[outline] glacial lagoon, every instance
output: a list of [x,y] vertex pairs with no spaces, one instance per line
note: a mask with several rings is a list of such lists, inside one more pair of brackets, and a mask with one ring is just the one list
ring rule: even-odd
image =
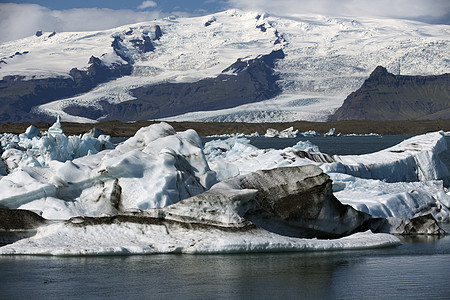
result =
[[[402,238],[403,243],[400,247],[372,250],[324,252],[211,255],[156,255],[77,257],[19,256],[0,256],[0,282],[2,299],[107,299],[326,299],[447,299],[450,292],[449,278],[450,270],[450,235],[439,239],[434,237],[414,238]],[[443,227],[450,232],[448,224]]]
[[[159,255],[68,257],[30,256],[0,256],[0,275],[1,298],[8,299],[32,298],[37,299],[59,298],[70,299],[106,298],[111,299],[244,299],[408,299],[413,298],[447,299],[450,292],[449,277],[450,269],[450,236],[441,237],[401,238],[402,245],[394,248],[348,251],[331,251],[319,252],[212,255]],[[336,154],[356,154],[346,151],[367,148],[370,152],[396,144],[407,136],[376,137],[308,138],[325,153]],[[296,141],[257,138],[251,141],[256,144],[260,140],[273,144],[258,147],[276,148],[272,145],[289,142],[295,145]],[[449,167],[450,150],[441,154],[441,158]],[[446,231],[450,232],[450,224],[441,224]],[[327,149],[327,143],[335,148]],[[355,143],[363,146],[354,147]]]

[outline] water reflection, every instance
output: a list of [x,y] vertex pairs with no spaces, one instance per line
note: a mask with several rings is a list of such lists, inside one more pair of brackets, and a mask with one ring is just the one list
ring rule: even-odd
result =
[[101,298],[192,299],[234,299],[238,298],[279,299],[314,299],[399,297],[403,298],[424,295],[434,298],[442,296],[444,292],[450,292],[450,287],[445,284],[450,270],[450,265],[444,263],[450,259],[450,236],[434,241],[426,239],[419,242],[410,240],[398,248],[375,249],[362,251],[313,252],[299,253],[271,253],[232,255],[171,255],[80,257],[4,256],[0,258],[2,296],[9,298],[25,297],[42,298],[55,297],[67,299],[93,297]]

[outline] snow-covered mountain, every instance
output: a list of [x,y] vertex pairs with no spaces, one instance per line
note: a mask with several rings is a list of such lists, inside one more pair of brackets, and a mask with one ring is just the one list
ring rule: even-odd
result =
[[377,66],[382,65],[391,73],[406,75],[424,75],[450,73],[450,25],[431,25],[407,20],[333,18],[321,16],[301,15],[287,19],[260,13],[229,10],[215,15],[190,18],[168,18],[95,32],[69,32],[59,33],[39,32],[34,36],[0,45],[0,99],[4,105],[0,112],[0,121],[17,121],[61,116],[63,121],[92,122],[110,119],[131,120],[141,118],[150,119],[216,121],[245,121],[249,122],[306,120],[323,121],[340,106],[347,95],[358,88]]

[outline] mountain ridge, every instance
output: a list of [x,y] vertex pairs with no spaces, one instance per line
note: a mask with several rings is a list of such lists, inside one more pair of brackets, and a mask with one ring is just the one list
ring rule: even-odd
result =
[[450,73],[439,75],[424,76],[396,75],[389,73],[383,66],[378,66],[371,74],[359,89],[349,95],[344,101],[343,105],[330,117],[329,121],[354,120],[375,120],[379,121],[392,120],[437,119],[437,118],[450,119]]
[[[180,121],[199,121],[288,122],[297,120],[324,121],[340,106],[347,95],[359,88],[375,67],[381,63],[392,73],[427,75],[445,73],[450,70],[450,62],[444,54],[450,52],[450,27],[402,20],[343,18],[307,15],[292,19],[275,17],[268,14],[235,10],[228,11],[207,16],[188,18],[168,18],[124,26],[104,31],[64,33],[46,33],[0,45],[0,74],[4,85],[0,92],[1,103],[6,113],[0,114],[0,121],[53,120],[58,114],[64,121],[87,122],[93,123],[113,119],[132,120],[152,118],[173,119]],[[207,97],[191,92],[201,84],[209,82],[221,86],[200,103],[215,103],[194,109],[199,103],[177,107],[173,105],[166,113],[143,112],[141,108],[154,106],[147,100],[150,90],[162,91],[167,87],[181,87],[188,94],[186,100]],[[219,76],[240,76],[227,68],[240,61],[244,69],[246,63],[279,50],[283,51],[284,57],[254,78],[234,85],[220,83]],[[242,87],[247,88],[240,100],[216,97],[234,89],[235,96]],[[183,101],[175,92],[167,94],[155,102],[168,105],[164,97],[174,98],[174,104]],[[256,87],[255,78],[268,90],[252,94],[247,85]],[[63,83],[52,92],[51,87],[57,85],[55,77]],[[122,112],[131,110],[133,117],[125,116]],[[10,84],[21,85],[14,87],[5,87],[5,80]],[[93,63],[99,71],[89,72]],[[80,83],[87,84],[83,90],[76,86]]]

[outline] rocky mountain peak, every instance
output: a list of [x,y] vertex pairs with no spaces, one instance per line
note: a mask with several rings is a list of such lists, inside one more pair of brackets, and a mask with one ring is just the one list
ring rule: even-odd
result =
[[381,83],[390,81],[394,79],[395,79],[395,75],[391,73],[389,73],[385,67],[381,66],[377,66],[372,72],[367,80],[367,82]]
[[375,69],[359,89],[352,93],[345,99],[344,103],[330,118],[331,121],[349,120],[405,120],[428,119],[445,119],[450,118],[450,74],[435,75],[429,76],[415,76],[395,75],[388,72],[386,68],[379,66]]

